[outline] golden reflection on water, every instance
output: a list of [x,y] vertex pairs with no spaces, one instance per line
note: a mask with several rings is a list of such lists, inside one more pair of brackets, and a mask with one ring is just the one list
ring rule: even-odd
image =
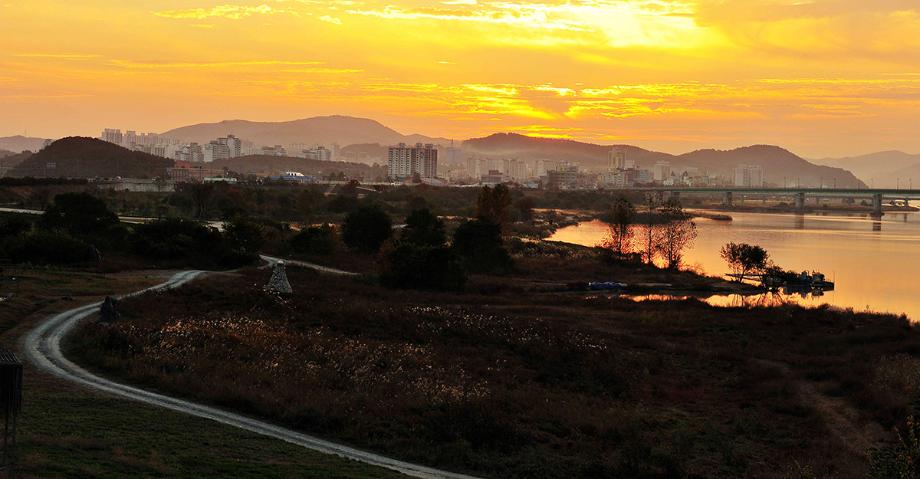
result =
[[[920,213],[888,213],[880,222],[861,216],[805,214],[732,213],[733,221],[729,222],[697,218],[699,235],[693,247],[685,256],[685,266],[717,277],[728,271],[719,254],[720,247],[728,242],[745,242],[763,246],[779,266],[796,271],[820,271],[837,284],[835,290],[827,292],[822,296],[781,295],[782,301],[811,306],[824,304],[861,311],[868,310],[906,314],[912,318],[920,319],[920,299],[914,276],[920,269]],[[560,229],[549,239],[594,247],[608,235],[608,227],[598,220]],[[710,304],[721,306],[742,306],[750,302],[778,301],[774,298],[729,296],[706,298]]]

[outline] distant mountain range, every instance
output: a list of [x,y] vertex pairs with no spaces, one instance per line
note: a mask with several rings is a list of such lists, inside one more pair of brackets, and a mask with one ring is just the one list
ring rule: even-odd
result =
[[[734,167],[745,164],[762,166],[767,183],[810,186],[825,185],[895,187],[899,176],[908,186],[908,178],[916,178],[920,187],[920,156],[894,151],[876,153],[857,157],[808,161],[780,147],[763,145],[726,150],[700,150],[679,155],[653,151],[629,145],[618,145],[642,168],[650,169],[657,161],[669,161],[673,168],[695,167],[714,175],[732,177]],[[164,132],[163,136],[189,142],[205,143],[231,133],[258,146],[303,144],[340,145],[338,160],[367,164],[385,164],[388,145],[399,143],[434,143],[443,147],[451,144],[451,140],[414,134],[405,135],[374,120],[344,116],[325,116],[282,122],[261,122],[234,120],[185,126]],[[482,138],[473,138],[457,144],[460,160],[470,157],[515,158],[530,160],[568,161],[590,169],[605,169],[609,152],[615,145],[602,145],[563,139],[540,138],[511,133],[498,133]],[[88,171],[71,171],[78,176],[102,176],[120,174],[106,165],[105,158],[126,158],[124,165],[139,165],[138,173],[152,175],[149,164],[159,164],[151,158],[165,159],[126,150],[115,154],[111,148],[116,146],[96,140],[87,145],[88,138],[68,138],[48,153],[42,152],[31,156],[0,153],[5,168],[21,163],[15,174],[25,174],[27,169],[46,168],[50,158],[81,164],[78,169],[92,168]],[[15,153],[25,150],[39,151],[46,140],[14,135],[0,139],[0,149]],[[284,167],[268,157],[251,157],[243,163],[228,161],[221,165],[253,172]],[[124,166],[121,176],[127,175],[130,167]],[[446,155],[442,153],[442,166],[446,163]]]
[[401,142],[410,143],[425,143],[448,144],[450,140],[419,135],[404,135],[374,120],[344,116],[325,116],[282,122],[256,122],[244,120],[231,120],[186,126],[163,132],[163,136],[182,140],[203,143],[231,134],[257,145],[280,145],[303,144],[307,145],[320,144],[330,148],[334,143],[344,146],[356,144],[374,144],[389,145]]
[[700,150],[680,155],[651,151],[628,145],[600,145],[560,139],[537,138],[514,134],[495,134],[487,137],[465,141],[462,146],[464,153],[482,156],[511,157],[528,160],[546,159],[556,161],[570,161],[586,167],[601,168],[607,166],[609,150],[617,146],[624,148],[628,158],[635,160],[640,168],[651,169],[657,161],[668,161],[672,168],[693,167],[706,171],[711,174],[732,178],[734,168],[740,165],[757,165],[763,168],[765,181],[769,183],[807,186],[832,185],[857,187],[866,185],[849,171],[837,167],[816,165],[780,147],[763,145],[745,147],[732,150]]
[[[161,134],[167,137],[202,143],[231,134],[258,145],[322,144],[328,147],[335,143],[340,145],[339,159],[362,163],[385,163],[387,146],[401,142],[410,143],[432,143],[448,146],[451,140],[420,135],[404,135],[374,120],[344,116],[325,116],[284,122],[255,122],[243,120],[233,120],[180,127]],[[628,157],[634,159],[641,168],[650,168],[658,161],[668,161],[675,167],[697,167],[713,174],[731,177],[736,166],[743,164],[763,166],[766,181],[773,184],[830,185],[862,185],[859,179],[844,169],[834,166],[814,164],[782,148],[773,146],[753,146],[726,151],[702,150],[680,155],[651,151],[623,144]],[[510,133],[498,133],[483,138],[469,139],[457,145],[461,149],[460,158],[471,156],[567,161],[595,169],[605,167],[611,146],[560,139],[539,138]]]
[[857,156],[841,158],[826,158],[818,160],[813,160],[814,163],[844,168],[852,172],[868,185],[883,188],[909,187],[914,181],[920,189],[920,154],[910,154],[899,151],[886,151]]
[[9,137],[0,137],[0,150],[7,150],[14,153],[19,153],[26,150],[34,152],[40,150],[47,139],[41,138],[18,136],[11,136]]

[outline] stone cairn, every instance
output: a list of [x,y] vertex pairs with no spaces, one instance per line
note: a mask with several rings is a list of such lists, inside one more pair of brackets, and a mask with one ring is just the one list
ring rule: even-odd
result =
[[117,310],[117,305],[118,301],[110,296],[107,296],[104,300],[100,308],[100,321],[109,323],[119,320],[120,314]]
[[264,288],[265,291],[281,295],[291,295],[293,291],[286,275],[285,266],[283,261],[279,261],[274,264],[271,278]]

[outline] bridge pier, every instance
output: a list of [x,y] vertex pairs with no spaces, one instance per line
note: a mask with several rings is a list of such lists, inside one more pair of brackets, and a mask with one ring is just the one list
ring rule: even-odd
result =
[[733,193],[730,191],[726,191],[724,194],[722,204],[725,207],[729,207],[729,208],[733,206]]
[[875,218],[881,218],[884,214],[882,210],[882,203],[883,199],[881,194],[874,194],[872,198],[873,199],[872,203],[873,209],[871,216]]
[[680,203],[680,192],[678,191],[670,191],[668,197],[669,201],[676,203]]
[[801,211],[805,209],[805,202],[806,198],[804,192],[799,192],[795,194],[795,209]]

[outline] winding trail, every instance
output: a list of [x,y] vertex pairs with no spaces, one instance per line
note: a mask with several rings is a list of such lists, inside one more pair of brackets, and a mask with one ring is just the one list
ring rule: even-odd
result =
[[[472,476],[444,471],[398,460],[321,439],[269,423],[220,409],[148,391],[98,376],[67,359],[62,353],[61,343],[80,321],[98,312],[101,302],[96,302],[55,315],[40,323],[25,336],[22,347],[26,357],[39,368],[57,377],[91,389],[136,401],[212,420],[323,453],[330,454],[399,472],[412,477],[427,479],[477,479]],[[192,270],[177,273],[165,282],[121,297],[133,296],[155,291],[175,288],[207,273],[203,271]],[[284,260],[289,264],[316,269],[330,274],[355,275],[349,272],[303,262]],[[270,264],[277,262],[278,258],[262,256]]]

